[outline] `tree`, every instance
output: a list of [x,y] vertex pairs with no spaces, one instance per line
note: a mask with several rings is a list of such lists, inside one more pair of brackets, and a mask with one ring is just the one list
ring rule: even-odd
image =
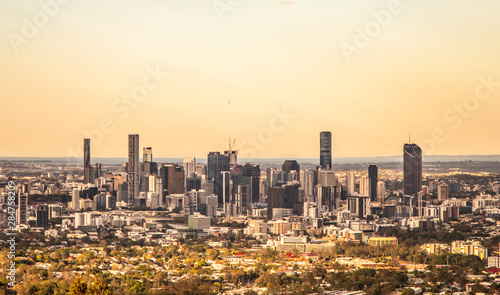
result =
[[68,294],[71,295],[85,295],[87,291],[87,284],[82,281],[80,277],[77,277],[70,286]]
[[87,292],[87,294],[92,295],[112,295],[112,291],[111,290],[101,279],[96,279],[98,280],[94,281],[89,290],[89,292]]

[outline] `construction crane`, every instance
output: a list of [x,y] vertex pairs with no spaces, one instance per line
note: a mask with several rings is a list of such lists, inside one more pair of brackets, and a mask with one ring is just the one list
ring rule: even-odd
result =
[[232,152],[232,150],[236,141],[236,138],[231,144],[231,138],[229,138],[229,152]]

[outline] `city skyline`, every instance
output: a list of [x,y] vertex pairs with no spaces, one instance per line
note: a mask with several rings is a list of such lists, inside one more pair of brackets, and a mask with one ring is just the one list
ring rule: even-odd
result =
[[365,1],[325,0],[245,1],[241,0],[83,1],[53,0],[23,1],[0,0],[0,73],[4,134],[0,152],[0,266],[4,275],[0,288],[1,294],[239,294],[256,295],[279,294],[500,294],[500,138],[498,134],[500,98],[500,0],[377,0]]

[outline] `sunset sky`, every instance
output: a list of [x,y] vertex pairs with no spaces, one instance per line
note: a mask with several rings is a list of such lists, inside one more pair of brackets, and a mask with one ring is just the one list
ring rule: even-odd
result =
[[[235,147],[248,157],[319,157],[319,133],[324,130],[333,132],[333,157],[352,157],[400,155],[410,132],[413,141],[421,145],[425,154],[469,155],[474,154],[500,154],[500,1],[462,0],[376,1],[302,0],[280,1],[249,0],[65,1],[0,1],[0,82],[3,135],[0,147],[0,157],[19,156],[76,156],[73,151],[81,153],[81,143],[86,136],[92,138],[92,157],[125,157],[127,152],[127,133],[140,134],[140,146],[151,146],[156,157],[206,156],[207,152],[227,149],[229,137],[236,139]],[[137,103],[131,96],[146,95]]]

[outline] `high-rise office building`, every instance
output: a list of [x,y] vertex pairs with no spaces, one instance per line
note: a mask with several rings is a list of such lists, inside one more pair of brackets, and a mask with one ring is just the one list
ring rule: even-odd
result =
[[160,169],[160,178],[162,179],[163,193],[159,196],[163,198],[168,195],[175,194],[183,194],[185,190],[184,189],[184,168],[176,164],[164,164]]
[[49,210],[47,205],[37,205],[36,210],[36,226],[39,227],[48,228],[49,226]]
[[90,139],[86,138],[84,140],[84,167],[92,166],[90,164]]
[[327,131],[324,131],[320,133],[320,164],[321,168],[327,169],[331,169],[332,167],[332,157],[331,153],[332,145],[331,132]]
[[153,161],[152,156],[152,148],[150,147],[144,147],[143,150],[143,162],[151,162]]
[[336,186],[337,184],[337,178],[333,170],[325,169],[322,168],[318,169],[318,184],[320,184],[322,186]]
[[362,197],[363,196],[369,197],[370,193],[370,179],[367,177],[362,177],[361,179],[360,177],[359,189],[359,193]]
[[350,196],[354,195],[355,191],[355,182],[356,180],[354,171],[348,171],[346,176],[347,188],[347,195]]
[[202,181],[201,177],[196,176],[196,174],[191,174],[191,176],[188,176],[186,179],[186,191],[188,192],[194,189],[195,190],[197,191],[201,189],[201,185]]
[[275,168],[268,168],[266,172],[267,178],[267,187],[281,186],[284,183],[286,183],[286,179],[284,171],[280,170],[276,170]]
[[[226,203],[231,203],[235,200],[232,197],[232,189],[230,176],[230,172],[228,171],[221,171],[217,177],[216,185],[215,187],[218,198],[219,204],[223,204],[222,205],[224,209]],[[217,190],[218,187],[218,192]]]
[[377,186],[377,201],[381,203],[384,203],[386,192],[385,182],[381,181],[378,181]]
[[[144,147],[143,150],[143,160],[144,161],[139,164],[140,168],[140,175],[144,176],[145,175],[154,174],[158,174],[158,164],[155,162],[153,162],[153,158],[152,149],[151,147]],[[141,188],[144,186],[143,182]]]
[[314,187],[316,186],[317,182],[317,171],[315,170],[306,170],[302,172],[301,177],[301,185],[304,189],[304,193],[306,197],[310,197],[314,196]]
[[236,150],[226,150],[228,151],[224,151],[224,155],[228,157],[229,157],[230,164],[230,168],[233,168],[236,164],[237,166],[237,159],[238,151]]
[[196,158],[194,157],[184,157],[183,160],[183,164],[185,175],[186,178],[192,176],[192,174],[196,173]]
[[101,163],[96,163],[95,166],[95,177],[98,178],[102,177],[103,176],[102,173],[102,167]]
[[290,171],[295,171],[295,175],[297,176],[297,180],[299,180],[300,176],[300,166],[296,160],[286,160],[282,166],[282,170],[284,171],[286,180],[289,180],[289,174],[292,172]]
[[80,190],[76,188],[72,190],[72,207],[75,211],[80,209]]
[[84,169],[84,183],[93,183],[95,178],[94,171],[94,170],[90,163],[90,139],[86,138],[85,140],[84,138],[84,155],[83,159]]
[[422,153],[421,149],[418,145],[414,144],[405,144],[403,149],[404,153],[403,163],[404,173],[403,186],[404,184],[404,195],[416,196],[418,192],[422,191]]
[[438,191],[438,201],[444,201],[448,199],[449,193],[449,188],[447,184],[440,184],[437,189]]
[[368,170],[368,177],[370,182],[369,185],[370,188],[369,191],[370,200],[373,202],[377,201],[377,193],[378,173],[378,167],[375,165],[369,165]]
[[226,202],[223,200],[228,200],[229,198],[228,194],[230,178],[228,179],[222,176],[222,172],[229,172],[231,169],[231,153],[226,153],[222,154],[218,152],[210,152],[207,157],[207,176],[208,180],[212,180],[214,183],[214,192],[218,197],[219,205],[222,206]]
[[304,201],[300,199],[299,194],[299,183],[295,183],[290,185],[283,185],[280,187],[271,187],[268,189],[267,208],[267,218],[272,220],[273,216],[273,209],[284,208],[289,209],[293,209],[293,214],[299,215],[303,215]]
[[135,200],[139,194],[140,177],[139,168],[139,134],[129,134],[128,137],[128,194],[129,206],[133,206],[137,204],[135,204]]
[[228,153],[222,154],[218,152],[210,152],[207,156],[207,176],[208,180],[216,180],[217,174],[218,174],[222,171],[230,171],[230,154]]
[[369,197],[365,196],[353,196],[348,198],[348,210],[352,213],[356,214],[359,218],[364,218],[368,215],[370,215],[370,201]]
[[248,200],[249,203],[258,203],[260,200],[260,167],[261,166],[248,163],[246,163],[243,167],[243,182],[244,184],[249,186],[250,191],[251,199]]
[[117,198],[117,202],[124,202],[128,203],[128,184],[127,182],[123,182],[123,183],[118,184]]
[[341,186],[321,186],[316,186],[317,194],[317,206],[320,212],[331,212],[339,208],[340,201],[341,197]]
[[28,194],[26,193],[18,193],[18,202],[17,204],[18,206],[16,214],[17,216],[16,220],[18,224],[27,224],[27,219],[28,199]]

